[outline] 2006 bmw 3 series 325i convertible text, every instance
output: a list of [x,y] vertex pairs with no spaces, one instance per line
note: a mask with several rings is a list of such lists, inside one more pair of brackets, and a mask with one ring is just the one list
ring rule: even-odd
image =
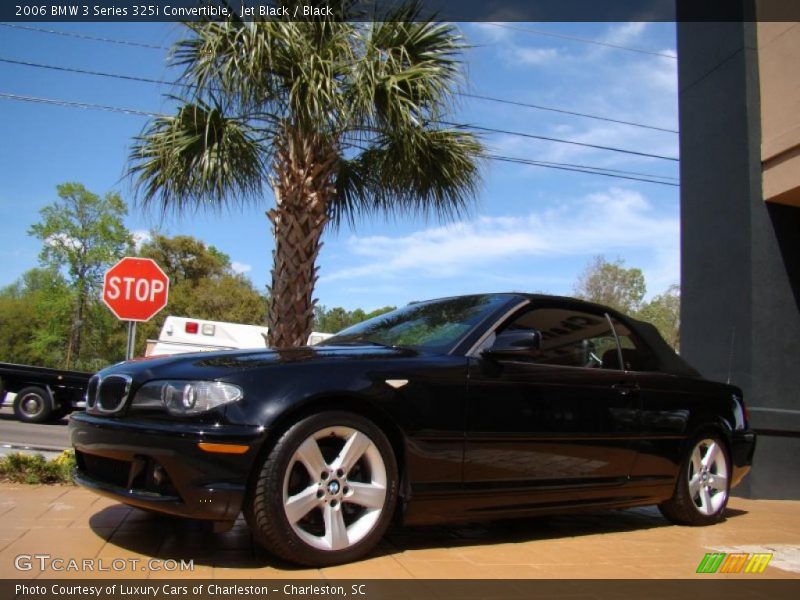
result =
[[328,565],[360,558],[378,542],[393,518],[410,525],[656,504],[671,522],[702,526],[722,520],[730,490],[748,472],[756,445],[739,388],[705,380],[673,352],[653,327],[601,306],[567,298],[512,293],[462,296],[412,304],[352,327],[314,347],[216,352],[121,363],[99,372],[89,383],[86,412],[72,416],[70,428],[77,459],[76,482],[141,509],[229,524],[243,511],[256,539],[276,556],[305,565]]

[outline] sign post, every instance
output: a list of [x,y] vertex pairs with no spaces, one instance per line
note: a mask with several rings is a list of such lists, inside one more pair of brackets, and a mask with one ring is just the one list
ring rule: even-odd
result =
[[128,336],[126,350],[126,360],[133,358],[137,322],[146,322],[166,306],[168,301],[169,279],[161,269],[152,259],[131,257],[125,257],[105,272],[102,299],[118,319],[128,321]]
[[125,360],[132,360],[134,353],[135,340],[136,332],[136,321],[127,321],[127,340],[126,349]]

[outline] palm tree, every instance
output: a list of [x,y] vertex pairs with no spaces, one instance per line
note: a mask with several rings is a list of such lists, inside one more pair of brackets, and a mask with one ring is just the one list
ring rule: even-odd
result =
[[347,22],[351,3],[343,3],[336,18],[302,22],[261,21],[245,22],[235,19],[224,22],[187,23],[190,35],[173,47],[172,63],[183,69],[177,114],[152,119],[135,141],[131,154],[131,170],[145,205],[157,202],[164,211],[261,201],[264,184],[271,185],[275,203],[267,213],[275,240],[268,320],[272,347],[303,346],[311,330],[315,301],[313,295],[318,269],[315,265],[324,229],[374,214],[433,216],[446,219],[463,214],[478,186],[482,146],[472,134],[440,122],[451,105],[460,76],[462,40],[452,25],[423,20],[415,3],[398,9],[380,22]]

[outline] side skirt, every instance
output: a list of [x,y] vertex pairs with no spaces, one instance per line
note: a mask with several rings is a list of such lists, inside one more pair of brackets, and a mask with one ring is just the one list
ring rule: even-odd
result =
[[650,505],[657,504],[671,497],[674,489],[674,480],[659,480],[627,482],[621,485],[555,491],[551,489],[546,491],[468,490],[460,489],[415,494],[407,501],[402,523],[409,525],[421,525],[451,523],[579,512]]

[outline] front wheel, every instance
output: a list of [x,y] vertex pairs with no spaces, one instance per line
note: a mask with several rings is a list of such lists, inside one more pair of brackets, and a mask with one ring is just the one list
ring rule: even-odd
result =
[[245,515],[257,541],[276,556],[292,562],[310,566],[325,566],[354,560],[361,557],[376,545],[388,527],[397,499],[398,468],[391,446],[384,433],[371,421],[352,413],[333,411],[311,416],[296,423],[283,434],[263,463],[252,485],[245,509]]
[[723,440],[715,434],[705,434],[695,440],[683,462],[681,468],[673,497],[659,506],[660,511],[669,520],[679,524],[692,525],[708,525],[721,521],[724,517],[724,511],[728,500],[730,488],[730,465],[729,454]]

